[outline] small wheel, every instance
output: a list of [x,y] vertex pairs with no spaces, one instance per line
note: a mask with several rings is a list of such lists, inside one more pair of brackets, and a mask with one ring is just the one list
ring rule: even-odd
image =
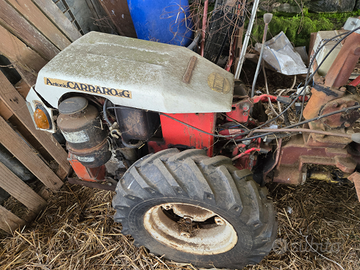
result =
[[140,159],[129,168],[117,185],[116,194],[113,200],[113,205],[116,210],[115,221],[122,223],[123,233],[132,235],[137,246],[144,246],[157,255],[165,255],[165,258],[182,263],[190,263],[198,267],[241,268],[249,264],[256,264],[269,253],[276,235],[277,226],[273,204],[267,198],[267,188],[260,188],[252,179],[251,172],[247,170],[239,170],[234,167],[229,158],[222,156],[208,157],[203,150],[194,149],[181,152],[176,149],[167,149]]

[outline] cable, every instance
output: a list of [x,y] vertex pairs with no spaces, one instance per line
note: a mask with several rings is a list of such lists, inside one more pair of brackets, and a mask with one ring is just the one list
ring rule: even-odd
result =
[[[348,110],[356,109],[360,108],[360,105],[350,107],[337,111],[333,112],[310,119],[294,124],[287,127],[288,129],[308,123],[314,121],[330,116],[339,113],[344,112]],[[270,132],[268,133],[267,133],[250,137],[238,139],[236,139],[237,142],[247,140],[251,140],[266,136],[275,134],[277,132]],[[255,130],[251,131],[256,133],[257,130]],[[296,130],[295,128],[294,130]],[[239,136],[238,134],[237,136]]]
[[[262,65],[262,69],[264,77],[265,85],[265,87],[267,95],[270,95],[268,87],[267,78],[266,74],[265,67],[266,66]],[[268,98],[268,102],[269,106],[272,111],[276,116],[279,115],[276,111],[271,101],[270,97],[266,97]],[[278,100],[278,106],[281,113],[281,109],[279,105],[280,103],[280,102]],[[281,117],[282,120],[285,120],[283,119],[285,118]]]
[[107,111],[106,113],[108,99],[105,99],[103,107],[103,112],[104,118],[107,123],[109,126],[110,128],[112,125],[107,116]]
[[222,113],[224,116],[230,119],[238,125],[235,126],[240,126],[245,129],[248,130],[250,129],[248,128],[244,125],[239,122],[235,119],[229,116],[224,113]]
[[[234,138],[251,133],[257,132],[258,131],[254,129],[249,131],[245,131],[245,132],[228,135],[219,135],[211,133],[208,132],[195,127],[171,116],[163,113],[158,113],[171,119],[194,129],[205,134],[210,135],[214,137],[221,138]],[[345,112],[349,110],[358,109],[360,108],[360,105],[350,107],[346,108],[326,114],[315,117],[311,119],[306,120],[286,127],[289,129],[314,121],[319,120],[326,117],[343,112]],[[271,135],[276,133],[275,131],[271,131],[271,132],[250,137],[238,139],[235,140],[238,141],[250,140]],[[264,128],[262,130],[258,132],[263,132]],[[280,129],[279,130],[281,132],[285,132]],[[330,135],[330,132],[329,134],[326,135]]]

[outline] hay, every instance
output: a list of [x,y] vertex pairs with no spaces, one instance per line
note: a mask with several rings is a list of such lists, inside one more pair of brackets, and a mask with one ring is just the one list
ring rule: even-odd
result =
[[[134,247],[132,237],[121,235],[121,225],[114,223],[112,218],[114,211],[111,206],[112,192],[95,190],[66,184],[61,190],[50,199],[48,206],[29,227],[19,231],[15,231],[12,236],[0,240],[0,269],[155,269],[182,269],[191,270],[197,269],[190,265],[180,266],[149,254],[146,249]],[[269,185],[270,192],[274,199],[278,214],[279,227],[277,236],[286,242],[288,247],[283,254],[277,254],[272,251],[259,265],[246,267],[249,269],[342,269],[333,262],[341,264],[344,269],[360,269],[360,207],[353,187],[337,186],[309,180],[305,185],[296,187],[274,184]],[[327,260],[307,247],[307,251],[295,251],[300,244],[305,245],[306,235],[308,243],[340,243],[339,251],[333,252],[319,251]]]
[[279,255],[273,251],[266,257],[263,260],[260,265],[246,268],[247,269],[336,269],[360,269],[360,203],[358,202],[356,193],[353,187],[330,184],[313,180],[309,180],[302,186],[291,186],[272,183],[269,187],[270,193],[274,199],[278,214],[278,223],[279,223],[277,244],[285,248],[281,250],[277,249]]
[[1,240],[0,263],[0,269],[100,269],[194,269],[192,268],[177,268],[170,264],[166,264],[162,259],[151,255],[143,248],[134,247],[132,238],[121,235],[121,226],[113,221],[114,211],[111,206],[111,201],[114,192],[96,190],[88,188],[65,184],[61,191],[56,194],[51,198],[47,207],[28,228],[14,232],[12,236]]

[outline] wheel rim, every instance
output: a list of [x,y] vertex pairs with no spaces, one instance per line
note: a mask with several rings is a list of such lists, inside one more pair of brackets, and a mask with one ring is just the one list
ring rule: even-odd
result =
[[165,245],[180,251],[194,254],[205,255],[210,255],[223,253],[232,249],[237,244],[237,235],[232,225],[222,217],[210,210],[202,207],[189,204],[179,203],[172,203],[170,204],[163,204],[153,207],[146,212],[144,218],[144,227],[152,236],[156,240]]

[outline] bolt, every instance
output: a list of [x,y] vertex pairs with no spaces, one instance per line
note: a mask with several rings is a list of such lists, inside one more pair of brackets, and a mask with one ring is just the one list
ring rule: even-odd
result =
[[186,232],[182,232],[181,231],[180,236],[184,236],[185,237],[190,238],[190,233]]
[[249,105],[246,103],[244,104],[242,109],[245,111],[248,111],[249,109]]
[[224,220],[223,219],[219,217],[215,217],[214,220],[216,224],[220,226],[225,224]]
[[166,204],[162,207],[166,210],[168,210],[172,209],[173,205],[172,207],[172,204]]
[[192,223],[193,218],[190,216],[185,216],[183,217],[185,222],[185,223],[189,224]]

